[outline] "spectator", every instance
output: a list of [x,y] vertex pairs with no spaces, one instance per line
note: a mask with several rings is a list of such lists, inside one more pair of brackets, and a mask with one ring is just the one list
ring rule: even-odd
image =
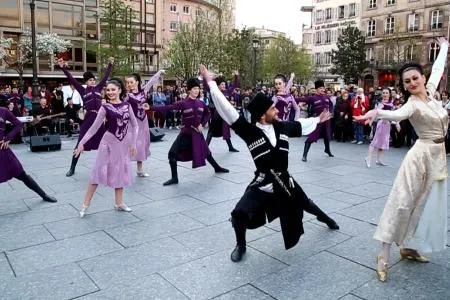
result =
[[[153,105],[167,105],[167,100],[166,96],[162,91],[162,87],[158,85],[157,90],[157,91],[152,94]],[[157,127],[164,128],[165,118],[165,112],[155,112],[154,114],[154,118],[155,126]]]

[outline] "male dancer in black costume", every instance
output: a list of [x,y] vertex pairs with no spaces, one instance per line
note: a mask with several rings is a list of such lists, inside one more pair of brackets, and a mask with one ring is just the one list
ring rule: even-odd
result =
[[255,96],[248,107],[255,125],[248,123],[242,115],[241,117],[219,90],[205,66],[201,65],[200,70],[201,74],[210,87],[212,99],[219,114],[246,143],[254,160],[256,167],[255,177],[231,214],[237,241],[237,245],[231,254],[231,261],[236,262],[241,260],[246,250],[246,228],[252,229],[262,226],[266,223],[266,215],[269,223],[279,216],[286,250],[295,246],[303,232],[302,218],[304,210],[316,216],[318,220],[327,224],[330,229],[339,229],[337,223],[317,207],[288,173],[288,160],[289,148],[288,137],[297,137],[314,131],[317,125],[330,119],[330,113],[326,111],[321,113],[318,117],[298,120],[293,122],[278,120],[278,112],[272,100],[260,93]]

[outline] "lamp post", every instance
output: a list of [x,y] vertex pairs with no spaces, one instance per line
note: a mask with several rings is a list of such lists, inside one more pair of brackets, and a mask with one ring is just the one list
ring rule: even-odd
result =
[[37,57],[36,48],[36,34],[35,13],[35,0],[31,0],[30,4],[31,18],[31,35],[32,41],[32,67],[33,65],[32,74],[32,88],[33,102],[38,102],[39,94],[39,83],[37,75],[37,64],[36,55]]
[[257,82],[256,75],[256,63],[257,51],[260,45],[260,43],[259,39],[255,38],[254,38],[252,42],[254,43],[252,44],[253,50],[253,82],[256,87]]

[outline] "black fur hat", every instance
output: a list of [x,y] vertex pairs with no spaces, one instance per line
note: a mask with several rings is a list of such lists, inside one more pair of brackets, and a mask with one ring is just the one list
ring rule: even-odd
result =
[[249,103],[247,108],[251,114],[252,120],[255,122],[259,121],[259,120],[274,103],[274,102],[263,93],[257,93],[253,99]]
[[88,71],[84,73],[83,76],[84,82],[87,82],[89,79],[94,78],[95,80],[95,75],[90,71]]
[[325,86],[324,81],[319,79],[320,80],[316,80],[315,83],[315,89],[317,89]]
[[190,78],[187,82],[187,89],[188,91],[195,87],[200,87],[200,83],[198,79],[196,78]]
[[226,81],[225,77],[221,76],[220,76],[216,78],[215,77],[215,82],[216,82],[218,86],[223,82],[227,83],[226,82]]

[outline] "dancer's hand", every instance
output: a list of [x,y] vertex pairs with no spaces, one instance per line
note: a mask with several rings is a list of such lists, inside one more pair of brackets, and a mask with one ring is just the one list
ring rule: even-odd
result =
[[10,141],[0,141],[0,149],[8,149],[9,147],[9,145]]
[[114,57],[109,57],[108,60],[109,65],[110,64],[114,64]]
[[437,38],[437,41],[439,45],[442,45],[447,44],[448,46],[448,42],[446,38],[444,37],[441,37]]
[[79,157],[79,156],[84,150],[84,146],[83,144],[79,144],[77,148],[74,151],[74,156],[75,158]]
[[203,127],[201,123],[197,128],[197,130],[201,133],[203,129]]
[[135,156],[137,152],[136,147],[132,146],[130,146],[130,153],[133,158]]
[[207,82],[212,81],[212,77],[208,70],[207,70],[206,66],[202,64],[203,65],[200,65],[199,71],[202,76],[204,81]]
[[331,117],[331,115],[329,111],[325,109],[319,116],[320,122],[321,123],[322,123],[329,120]]
[[142,106],[144,110],[150,110],[150,105],[148,103],[144,103]]
[[378,110],[376,109],[375,109],[368,111],[365,115],[357,116],[353,116],[353,119],[356,121],[366,121],[365,124],[371,124],[374,120],[376,117],[378,113]]
[[167,72],[163,69],[161,69],[160,71],[159,69],[159,74],[162,75],[163,75]]
[[291,79],[295,78],[295,73],[291,73],[290,76]]
[[65,66],[65,62],[63,58],[59,58],[57,61],[58,66],[61,68],[63,68]]

